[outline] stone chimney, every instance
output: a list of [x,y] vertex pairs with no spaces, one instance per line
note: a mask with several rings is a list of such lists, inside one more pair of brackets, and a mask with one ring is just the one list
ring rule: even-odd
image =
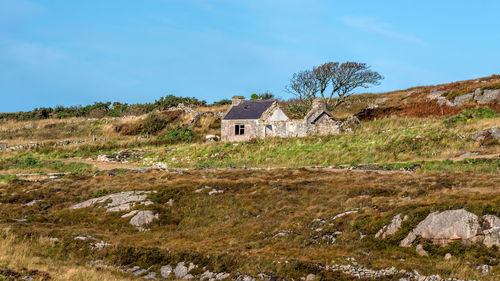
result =
[[232,106],[236,106],[240,104],[241,102],[245,100],[245,97],[241,96],[233,96],[232,99]]
[[[326,111],[326,105],[325,101],[321,98],[317,98],[313,100],[312,105],[312,109],[322,111]],[[233,98],[233,102],[234,104],[234,100]]]

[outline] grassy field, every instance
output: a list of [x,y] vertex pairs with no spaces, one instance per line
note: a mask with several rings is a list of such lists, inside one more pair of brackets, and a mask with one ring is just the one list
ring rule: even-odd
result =
[[[430,253],[430,257],[419,257],[413,248],[400,248],[397,243],[431,211],[464,208],[479,215],[488,214],[500,215],[500,178],[498,174],[440,173],[419,173],[351,171],[339,172],[310,169],[255,170],[235,170],[230,171],[192,171],[183,173],[153,172],[139,173],[127,172],[114,176],[102,175],[35,183],[15,181],[3,185],[0,195],[0,227],[9,229],[17,238],[12,235],[3,235],[0,245],[18,245],[4,253],[3,260],[10,260],[8,255],[21,256],[2,265],[15,270],[25,267],[42,270],[56,276],[65,266],[75,265],[74,274],[91,274],[104,280],[121,280],[105,269],[104,273],[90,265],[90,261],[102,259],[107,266],[135,265],[156,269],[165,264],[175,264],[180,261],[193,262],[214,271],[241,272],[255,276],[263,271],[286,279],[302,277],[313,272],[325,280],[352,280],[342,275],[332,276],[318,269],[318,265],[346,262],[346,258],[354,258],[362,265],[373,268],[395,267],[408,270],[416,269],[423,274],[439,274],[444,277],[452,276],[468,279],[495,280],[500,252],[477,245],[467,246],[452,244],[444,248],[434,248],[429,242],[423,241]],[[145,207],[159,214],[159,219],[150,225],[151,231],[139,232],[120,216],[126,212],[108,213],[101,208],[67,209],[73,204],[98,196],[127,190],[145,190],[153,192],[149,197],[155,204]],[[397,213],[407,214],[411,219],[405,222],[402,229],[392,237],[383,240],[375,239],[373,235]],[[88,235],[112,244],[100,251],[92,249],[90,241],[74,241],[73,236]],[[483,276],[474,268],[478,264],[489,264],[494,266],[488,278]],[[225,191],[221,194],[211,195],[194,191],[205,186]],[[341,231],[334,244],[329,244],[319,237]],[[357,208],[359,212],[334,220],[333,215]],[[61,242],[57,244],[47,243],[48,236],[58,238]],[[444,261],[443,257],[446,252],[453,253],[453,259]],[[28,255],[22,250],[29,245],[33,250]],[[41,200],[32,206],[24,205],[32,200]],[[325,219],[327,223],[317,224],[316,218]],[[173,205],[166,204],[172,198]]]
[[[426,240],[418,240],[429,254],[427,258],[417,255],[415,247],[403,248],[397,245],[429,212],[463,208],[479,216],[490,214],[500,216],[500,143],[494,140],[476,141],[470,137],[477,132],[500,124],[499,108],[467,105],[462,108],[443,108],[423,100],[432,90],[439,90],[449,97],[469,92],[478,86],[493,87],[498,77],[430,87],[423,87],[379,95],[368,94],[351,98],[336,112],[341,117],[364,109],[379,97],[389,98],[354,131],[338,135],[297,138],[269,138],[237,143],[209,143],[203,141],[205,135],[218,132],[221,117],[213,111],[224,111],[227,107],[206,107],[198,109],[208,113],[189,127],[185,126],[192,116],[169,112],[157,113],[167,118],[156,134],[143,134],[148,126],[155,127],[158,116],[95,119],[77,118],[0,122],[0,140],[12,146],[36,142],[32,147],[0,152],[0,280],[19,280],[21,275],[39,280],[103,280],[138,280],[124,269],[136,266],[158,273],[162,265],[175,265],[180,261],[197,265],[192,274],[200,274],[205,270],[230,273],[232,278],[242,274],[254,276],[261,274],[296,281],[314,272],[317,280],[352,280],[353,276],[327,270],[325,265],[355,263],[374,269],[395,268],[442,276],[491,281],[500,274],[500,253],[497,248],[487,248],[478,244],[466,245],[452,243],[445,247],[439,247]],[[153,211],[159,218],[148,225],[149,231],[140,232],[123,217],[126,212],[108,212],[98,206],[72,211],[68,207],[85,200],[124,191],[149,191],[150,206],[134,205],[132,209]],[[374,234],[398,213],[410,216],[397,233],[385,239],[375,239]],[[101,154],[115,156],[122,149],[137,155],[121,163],[96,161]],[[484,277],[476,267],[485,264],[491,266],[491,273]],[[149,168],[158,163],[173,169],[161,171]],[[94,245],[99,240],[110,244],[99,250]],[[357,211],[334,220],[334,215],[353,210]],[[380,280],[399,280],[403,275],[397,274]],[[74,239],[78,236],[93,237],[83,241]],[[445,253],[451,253],[452,259],[444,260]],[[220,191],[209,196],[209,190]]]

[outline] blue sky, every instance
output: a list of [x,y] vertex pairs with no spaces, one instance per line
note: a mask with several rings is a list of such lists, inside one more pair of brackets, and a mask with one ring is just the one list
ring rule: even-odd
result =
[[497,13],[500,9],[500,1],[486,0],[480,1],[450,0],[396,1],[244,0],[130,0],[82,1],[52,0],[48,1],[0,0],[0,112],[12,112],[45,106],[89,104],[95,101],[118,101],[130,103],[151,102],[164,95],[194,96],[211,102],[236,95],[248,96],[254,92],[270,91],[283,98],[291,97],[283,89],[293,73],[329,61],[365,61],[386,78],[381,85],[369,90],[376,92],[468,79],[500,73],[500,24]]

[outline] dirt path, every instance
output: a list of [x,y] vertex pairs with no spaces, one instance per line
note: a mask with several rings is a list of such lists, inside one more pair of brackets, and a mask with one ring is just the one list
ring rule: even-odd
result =
[[491,159],[500,158],[500,154],[498,153],[496,154],[476,155],[474,156],[457,157],[449,159],[452,161],[455,162],[461,161],[467,159]]
[[[389,170],[373,169],[353,168],[315,167],[272,167],[268,168],[254,167],[248,168],[204,168],[201,170],[209,171],[242,170],[269,170],[292,169],[306,168],[307,169],[320,169],[330,171],[345,171],[347,170],[357,172],[376,172],[385,174],[392,173],[410,172],[412,171]],[[91,165],[100,170],[109,171],[107,170],[121,169],[134,170],[147,169],[156,169],[151,167],[144,167],[128,163],[114,162],[103,162],[90,159],[76,158],[61,159],[61,161],[68,163],[69,162],[77,162]],[[500,158],[500,154],[494,154],[480,155],[464,157],[458,157],[446,159],[434,159],[422,160],[425,161],[440,161],[449,160],[456,162],[468,159],[491,159]],[[200,170],[199,168],[169,168],[168,171],[181,171]]]
[[[100,170],[126,169],[129,170],[136,170],[144,168],[140,166],[128,163],[116,162],[109,162],[97,161],[89,159],[75,158],[71,158],[67,159],[60,159],[60,161],[68,163],[71,162],[75,162],[92,165],[96,168]],[[148,168],[150,167],[145,167]]]

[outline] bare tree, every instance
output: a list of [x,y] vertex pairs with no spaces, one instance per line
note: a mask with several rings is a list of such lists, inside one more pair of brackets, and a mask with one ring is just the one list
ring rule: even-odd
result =
[[317,94],[319,90],[319,83],[313,71],[305,70],[307,71],[302,71],[294,74],[285,89],[288,92],[296,96],[299,100],[308,104],[311,104],[314,98],[316,98]]
[[[350,62],[341,63],[337,62],[328,62],[317,67],[314,67],[312,71],[307,70],[294,74],[289,84],[286,88],[288,92],[294,94],[301,101],[310,105],[313,99],[317,96],[318,92],[328,105],[331,110],[343,103],[353,92],[356,88],[367,88],[374,85],[378,85],[383,78],[379,73],[372,71],[368,65],[364,63]],[[327,90],[331,90],[328,95]]]
[[[346,98],[351,95],[356,88],[369,88],[370,86],[379,85],[383,77],[379,73],[372,71],[368,65],[364,63],[350,62],[343,63],[333,71],[330,81],[332,87],[332,91],[326,102],[330,105],[332,109],[345,102]],[[332,102],[335,95],[338,96],[333,105]]]
[[332,77],[338,68],[340,63],[336,62],[329,62],[322,65],[313,68],[313,73],[318,83],[319,89],[320,94],[322,98],[326,100],[327,97],[325,97],[325,92],[330,84],[331,80]]

